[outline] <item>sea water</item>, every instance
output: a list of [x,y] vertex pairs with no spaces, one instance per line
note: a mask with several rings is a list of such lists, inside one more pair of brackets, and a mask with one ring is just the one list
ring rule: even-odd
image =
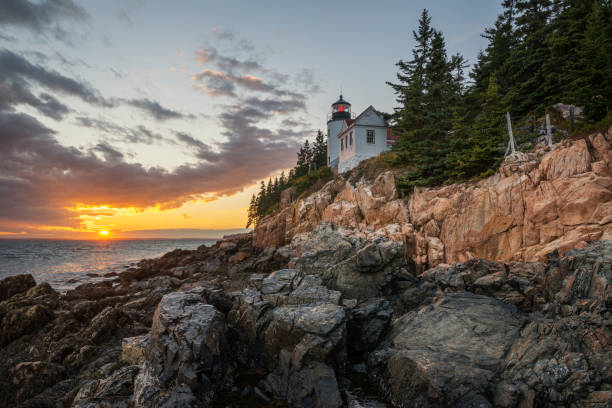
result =
[[201,239],[147,239],[125,240],[118,239],[112,240],[68,240],[0,239],[0,279],[12,275],[28,273],[32,274],[37,283],[47,282],[59,291],[64,292],[75,287],[80,284],[94,282],[107,279],[104,275],[113,272],[120,272],[128,267],[133,266],[140,260],[146,258],[155,258],[175,249],[195,249],[202,245],[213,245],[216,241]]

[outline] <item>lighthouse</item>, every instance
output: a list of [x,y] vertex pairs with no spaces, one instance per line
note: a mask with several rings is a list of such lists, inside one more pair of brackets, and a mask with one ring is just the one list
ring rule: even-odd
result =
[[371,105],[353,119],[351,112],[351,104],[340,95],[339,99],[331,105],[332,111],[327,122],[327,141],[328,167],[341,174],[354,168],[361,162],[390,150],[398,138],[388,126],[383,114],[379,112]]
[[339,157],[340,152],[338,140],[338,136],[342,130],[344,122],[346,121],[350,122],[351,116],[351,104],[343,99],[343,95],[340,95],[338,100],[331,105],[332,111],[331,117],[327,123],[327,154],[328,166],[333,169],[338,169]]

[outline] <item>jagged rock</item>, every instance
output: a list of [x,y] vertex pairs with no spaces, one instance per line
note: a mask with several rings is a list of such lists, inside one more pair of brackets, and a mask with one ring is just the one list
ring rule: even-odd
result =
[[407,314],[393,322],[390,334],[382,346],[372,353],[368,361],[375,378],[393,405],[408,407],[433,406],[466,406],[477,401],[484,406],[492,406],[485,398],[488,393],[489,384],[503,368],[503,357],[519,334],[520,320],[516,308],[491,298],[464,292],[442,295],[434,304]]
[[240,358],[243,363],[258,367],[264,366],[270,372],[261,385],[266,391],[277,398],[286,399],[292,406],[314,406],[337,407],[342,405],[335,369],[342,371],[346,357],[346,313],[341,305],[341,293],[324,288],[319,277],[289,269],[276,271],[265,278],[254,274],[251,279],[252,286],[244,290],[236,296],[234,307],[228,315],[229,322],[239,331]]
[[360,304],[350,311],[348,326],[348,347],[350,352],[357,355],[368,352],[375,348],[381,336],[387,328],[393,313],[389,302],[384,299],[378,298],[376,299],[371,299]]
[[334,370],[327,365],[316,362],[307,363],[298,370],[292,369],[290,357],[285,357],[280,366],[289,370],[287,374],[281,372],[270,374],[262,384],[265,390],[288,402],[290,406],[301,407],[338,408],[343,406],[342,400]]
[[89,339],[93,342],[99,344],[103,343],[114,337],[117,333],[123,331],[130,321],[131,320],[127,314],[119,308],[109,306],[95,316],[91,321],[88,328],[83,332],[83,336]]
[[13,294],[1,303],[0,301],[0,347],[5,345],[22,336],[33,332],[41,328],[56,317],[53,310],[57,305],[57,293],[52,288],[50,292],[47,284],[45,284],[33,287],[32,283],[34,283],[31,275],[20,275],[13,277],[5,278],[5,294]]
[[537,320],[526,326],[522,331],[520,339],[513,345],[505,360],[506,369],[502,374],[502,381],[498,387],[497,398],[498,405],[505,407],[526,406],[549,406],[553,404],[569,405],[574,402],[578,406],[598,406],[585,404],[594,388],[599,392],[605,392],[607,386],[603,384],[609,376],[610,367],[606,355],[611,339],[610,333],[606,334],[588,319],[580,318],[564,318],[557,322]]
[[300,270],[306,273],[320,273],[325,270],[330,266],[338,263],[354,254],[362,244],[362,240],[352,235],[347,234],[337,229],[332,223],[321,223],[312,233],[298,235],[294,238],[289,246],[291,249],[291,259],[289,266]]
[[149,335],[141,335],[122,339],[121,345],[122,349],[122,360],[129,364],[135,365],[139,365],[143,363],[145,358],[145,352],[148,345],[148,341]]
[[450,266],[440,266],[431,269],[422,274],[423,281],[434,283],[440,290],[453,291],[459,291],[466,290],[474,293],[486,295],[516,306],[526,312],[540,309],[545,302],[544,285],[545,268],[543,264],[537,263],[529,264],[515,263],[505,264],[500,262],[476,259],[468,261],[463,264],[454,264]]
[[173,399],[192,399],[191,393],[198,396],[199,400],[204,401],[214,395],[215,391],[222,387],[229,368],[226,363],[228,357],[224,353],[227,346],[226,337],[227,329],[222,314],[212,306],[204,303],[201,295],[195,290],[191,292],[173,292],[163,297],[155,313],[149,339],[149,344],[145,353],[145,362],[135,381],[134,394],[134,403],[152,406],[163,406]]
[[[390,171],[379,174],[373,183],[358,177],[356,182],[338,177],[313,194],[290,204],[286,199],[281,210],[258,223],[254,232],[254,244],[260,247],[278,247],[289,242],[298,235],[314,231],[321,222],[329,222],[367,239],[382,235],[394,241],[407,242],[407,256],[423,268],[480,258],[504,261],[544,261],[547,254],[555,250],[561,253],[601,239],[612,239],[612,127],[605,133],[595,133],[579,140],[564,140],[549,151],[536,151],[523,155],[524,160],[505,164],[496,175],[479,181],[434,188],[418,188],[407,199],[398,198],[394,175]],[[385,229],[391,225],[397,225],[392,232]]]
[[133,381],[140,367],[134,365],[121,368],[105,379],[86,382],[79,390],[73,401],[72,408],[79,408],[108,407],[111,408],[127,408],[131,406],[130,400],[133,390]]
[[27,395],[34,395],[51,385],[66,377],[66,370],[60,365],[43,361],[19,362],[15,367],[10,370],[10,379],[11,383],[17,390],[15,398],[19,401],[23,401]]
[[0,302],[10,298],[14,295],[25,292],[36,285],[34,278],[29,274],[21,274],[23,275],[10,276],[0,280]]
[[412,285],[414,278],[409,271],[410,267],[405,258],[405,247],[403,243],[395,241],[389,241],[386,237],[379,236],[369,242],[365,242],[360,239],[342,232],[328,223],[322,223],[312,233],[296,236],[289,247],[292,248],[290,266],[304,273],[320,275],[327,286],[342,293],[349,298],[358,298],[362,299],[400,292],[407,287]]
[[363,247],[349,258],[337,264],[329,266],[321,275],[326,285],[343,293],[343,295],[349,298],[366,299],[400,292],[414,284],[414,278],[405,259],[405,248],[403,243],[387,240],[382,238]]

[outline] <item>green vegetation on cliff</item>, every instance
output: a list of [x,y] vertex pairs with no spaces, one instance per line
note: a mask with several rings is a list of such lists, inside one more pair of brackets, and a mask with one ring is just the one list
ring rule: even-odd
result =
[[397,83],[387,83],[395,90],[398,106],[393,114],[394,132],[402,137],[395,147],[394,164],[409,167],[410,171],[399,183],[401,188],[409,190],[416,186],[433,186],[488,175],[494,172],[503,158],[506,140],[505,112],[509,110],[515,123],[522,125],[521,131],[526,139],[536,134],[536,126],[557,102],[584,107],[582,126],[606,120],[612,99],[612,40],[612,3],[608,0],[503,0],[503,10],[492,27],[486,28],[482,36],[488,40],[487,48],[478,55],[478,60],[469,76],[472,80],[467,87],[463,73],[466,63],[461,55],[447,56],[444,38],[441,32],[432,27],[429,13],[425,9],[419,20],[419,27],[413,34],[416,43],[410,61],[398,61]]
[[297,154],[297,162],[295,167],[291,170],[286,178],[284,172],[273,180],[269,179],[267,185],[262,179],[258,195],[252,196],[248,211],[248,218],[246,228],[256,224],[259,220],[277,209],[280,201],[281,192],[290,187],[295,187],[297,194],[301,194],[309,188],[319,183],[329,181],[334,175],[326,165],[327,149],[327,144],[324,135],[319,129],[312,144],[307,140],[300,148]]

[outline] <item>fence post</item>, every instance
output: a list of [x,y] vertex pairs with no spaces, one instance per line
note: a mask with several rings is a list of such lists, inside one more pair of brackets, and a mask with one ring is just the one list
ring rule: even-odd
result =
[[550,116],[547,112],[546,117],[546,137],[548,146],[552,149],[553,148],[552,137],[552,133],[550,121]]
[[[512,127],[510,114],[511,113],[507,112],[506,117],[509,136],[509,148],[511,152],[511,154],[515,154],[516,152],[515,142],[514,139]],[[508,149],[505,151],[508,152]]]

